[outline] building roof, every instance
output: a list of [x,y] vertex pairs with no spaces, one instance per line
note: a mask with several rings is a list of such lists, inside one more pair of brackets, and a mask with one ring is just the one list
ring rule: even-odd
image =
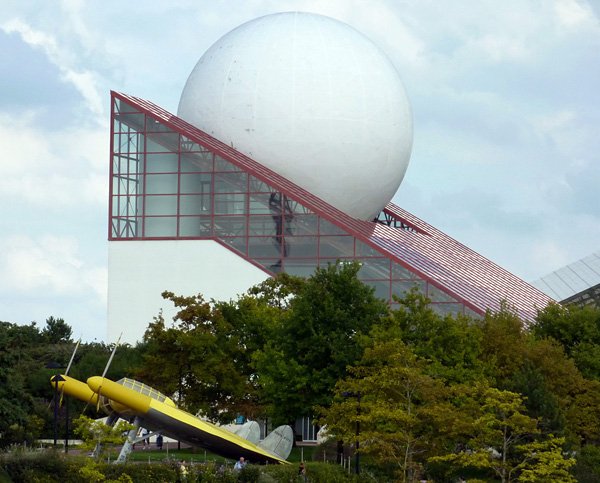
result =
[[351,217],[304,189],[235,149],[223,143],[149,101],[114,92],[112,95],[136,106],[142,111],[154,117],[194,141],[217,153],[225,159],[274,187],[290,198],[300,203],[392,260],[400,264],[458,300],[477,313],[482,314],[487,310],[498,311],[503,301],[507,301],[524,321],[534,320],[538,310],[546,306],[552,299],[541,291],[415,216],[392,203],[387,204],[382,214],[387,223],[359,220]]
[[561,268],[532,282],[533,285],[552,297],[562,302],[570,302],[580,298],[586,298],[583,294],[588,293],[590,298],[594,298],[593,294],[589,291],[597,292],[600,285],[600,250],[579,260]]

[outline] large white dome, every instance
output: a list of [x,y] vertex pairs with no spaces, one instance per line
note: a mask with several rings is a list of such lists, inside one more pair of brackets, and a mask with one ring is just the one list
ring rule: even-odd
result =
[[370,219],[377,215],[398,189],[408,165],[412,143],[412,118],[409,103],[398,73],[390,61],[370,40],[348,25],[327,17],[306,13],[291,12],[264,16],[241,25],[218,40],[200,59],[188,79],[180,99],[178,116],[270,168],[355,218]]

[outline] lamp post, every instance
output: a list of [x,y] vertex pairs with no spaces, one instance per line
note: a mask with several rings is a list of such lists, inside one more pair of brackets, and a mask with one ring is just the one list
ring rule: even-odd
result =
[[[65,380],[58,371],[62,368],[61,364],[55,362],[51,362],[46,364],[46,368],[55,370],[56,371],[54,375],[51,379],[52,385],[54,389],[54,408],[53,431],[53,445],[56,449],[58,438],[58,423],[59,401],[59,395],[58,384]],[[68,440],[68,421],[66,425],[67,436],[66,437]],[[67,417],[68,419],[68,412]]]
[[60,374],[55,374],[52,379],[52,381],[54,388],[54,416],[53,427],[54,445],[55,449],[57,445],[58,427],[58,414],[59,398],[58,383],[65,380]]
[[360,455],[359,451],[360,425],[361,405],[360,407],[361,399],[361,392],[342,392],[343,397],[355,397],[357,400],[357,411],[356,426],[355,449],[355,474],[358,475],[360,474]]

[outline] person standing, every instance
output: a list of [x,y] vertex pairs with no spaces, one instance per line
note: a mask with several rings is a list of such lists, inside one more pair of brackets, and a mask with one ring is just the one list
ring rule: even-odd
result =
[[243,456],[239,458],[239,460],[235,463],[234,468],[234,470],[239,471],[246,467],[246,463],[247,464],[244,457]]
[[298,472],[298,476],[302,481],[306,481],[306,468],[304,462],[300,462]]

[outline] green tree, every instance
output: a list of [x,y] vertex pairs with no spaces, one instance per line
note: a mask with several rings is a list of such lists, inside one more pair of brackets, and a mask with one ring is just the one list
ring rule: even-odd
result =
[[277,329],[262,351],[257,352],[254,359],[260,378],[262,399],[268,404],[275,423],[290,423],[300,416],[312,416],[315,406],[329,406],[336,382],[345,376],[347,367],[360,359],[363,351],[363,338],[380,319],[388,316],[389,311],[386,303],[375,297],[373,288],[364,285],[358,278],[359,263],[333,265],[315,270],[315,274],[298,287],[296,294],[289,302],[289,309],[283,313]]
[[427,362],[419,359],[408,347],[398,340],[376,342],[373,347],[367,349],[360,363],[349,369],[349,376],[336,385],[336,397],[331,407],[323,410],[328,433],[349,443],[357,438],[355,428],[359,424],[360,453],[366,456],[381,468],[388,468],[398,481],[413,481],[421,475],[426,457],[434,454],[464,429],[456,411],[447,401],[448,391],[443,382],[427,374]]
[[95,455],[97,459],[101,459],[103,454],[107,451],[109,446],[114,445],[122,445],[126,440],[128,431],[134,428],[134,426],[122,420],[113,426],[109,426],[99,419],[95,420],[83,415],[81,415],[73,421],[75,434],[79,436],[83,442],[83,447],[88,450],[92,450],[96,448],[101,448]]
[[248,394],[252,394],[253,386],[244,366],[247,359],[244,345],[230,320],[226,319],[215,305],[204,301],[201,295],[187,297],[179,296],[167,291],[163,293],[163,297],[172,301],[178,310],[172,327],[166,327],[163,317],[159,315],[149,326],[144,336],[145,354],[138,375],[145,382],[170,395],[177,393],[176,399],[187,409],[193,412],[200,411],[211,419],[229,421],[237,415],[240,401],[248,401]]
[[13,443],[22,443],[26,438],[29,416],[32,412],[33,404],[33,398],[25,389],[26,372],[21,369],[32,363],[31,358],[27,350],[29,343],[27,336],[35,335],[39,336],[39,331],[36,335],[37,329],[34,324],[27,326],[20,326],[6,322],[0,322],[0,448]]
[[544,483],[548,482],[559,483],[576,483],[577,480],[570,474],[569,469],[575,465],[575,459],[564,456],[563,446],[565,442],[565,438],[558,438],[550,437],[547,439],[531,442],[517,447],[516,449],[523,455],[523,459],[517,468],[521,471],[517,481],[531,483]]
[[479,468],[492,470],[500,478],[503,483],[512,481],[515,472],[521,470],[523,459],[518,457],[516,453],[517,446],[539,433],[536,420],[526,415],[522,397],[518,394],[478,384],[473,389],[470,395],[472,406],[476,415],[472,424],[472,435],[464,450],[430,458],[430,463],[441,462],[450,463],[453,467],[458,469]]
[[416,355],[431,362],[427,369],[437,377],[442,377],[449,382],[463,382],[482,378],[483,367],[479,359],[482,349],[483,330],[470,319],[461,315],[455,316],[450,315],[442,316],[433,311],[430,304],[430,300],[416,290],[409,292],[402,298],[395,298],[400,307],[392,312],[393,318],[386,327],[382,326],[380,330],[388,331],[386,338],[398,337],[411,348]]
[[55,318],[51,316],[46,319],[46,325],[42,331],[42,335],[50,344],[67,343],[72,342],[72,328],[61,318]]
[[600,380],[600,308],[592,306],[579,307],[571,305],[550,304],[540,312],[532,326],[532,333],[539,338],[552,338],[560,343],[568,356],[572,357],[580,371],[585,377]]

